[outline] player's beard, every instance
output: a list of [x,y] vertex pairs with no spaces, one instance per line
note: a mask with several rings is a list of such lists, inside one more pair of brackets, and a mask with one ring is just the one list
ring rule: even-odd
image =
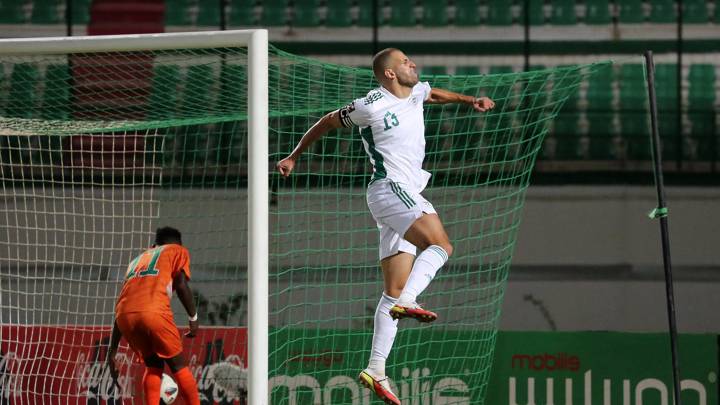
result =
[[417,84],[419,80],[417,74],[413,75],[409,74],[405,75],[401,75],[397,75],[397,79],[398,83],[399,84],[403,86],[412,88],[413,87]]

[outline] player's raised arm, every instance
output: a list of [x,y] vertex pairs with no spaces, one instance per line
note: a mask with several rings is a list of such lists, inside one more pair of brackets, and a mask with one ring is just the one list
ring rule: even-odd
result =
[[487,97],[477,97],[465,95],[442,89],[436,88],[432,88],[429,96],[424,102],[428,104],[438,104],[459,103],[471,105],[476,111],[483,112],[493,109],[495,105],[494,101]]
[[184,272],[180,270],[173,280],[173,286],[189,317],[189,332],[184,336],[189,337],[193,337],[196,335],[198,328],[197,312],[189,285],[188,287],[187,279]]
[[300,141],[291,154],[277,163],[276,168],[283,177],[288,177],[293,170],[297,160],[306,149],[326,133],[334,129],[340,128],[344,125],[341,124],[339,109],[325,115],[310,128],[303,136]]

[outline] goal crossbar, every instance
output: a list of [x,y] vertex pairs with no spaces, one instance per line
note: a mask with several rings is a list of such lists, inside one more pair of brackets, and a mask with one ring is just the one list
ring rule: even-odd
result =
[[53,54],[144,51],[182,49],[194,49],[227,47],[250,46],[254,37],[259,35],[267,37],[267,30],[234,30],[230,31],[209,31],[185,33],[131,34],[119,35],[85,36],[36,38],[0,39],[0,55],[20,55]]

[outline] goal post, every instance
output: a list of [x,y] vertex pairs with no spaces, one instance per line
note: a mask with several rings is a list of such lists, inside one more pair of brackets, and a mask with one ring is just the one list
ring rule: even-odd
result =
[[[249,30],[98,36],[13,39],[0,39],[0,66],[10,58],[31,58],[55,55],[64,57],[76,54],[86,55],[143,52],[246,47],[247,102],[237,103],[248,111],[237,111],[247,122],[247,206],[247,278],[248,348],[247,403],[254,405],[266,404],[268,395],[268,165],[268,34],[266,29]],[[73,124],[74,117],[70,114],[61,119],[43,120],[14,117],[0,119],[0,137],[5,136],[92,134],[107,134],[120,133],[127,136],[129,130],[146,126],[138,119],[126,121],[116,120],[109,121],[92,112]],[[20,331],[0,331],[0,341],[18,339]],[[14,145],[10,140],[4,143],[9,157],[14,149],[24,148],[23,140]],[[5,168],[20,169],[31,162],[13,162],[5,158]],[[33,179],[18,179],[11,176],[3,176],[2,181],[25,181]],[[3,319],[0,314],[0,324],[13,323],[13,319]],[[44,90],[46,95],[50,92],[51,83],[46,81]],[[181,120],[166,125],[192,124]],[[10,235],[5,243],[9,247],[15,237]],[[12,98],[12,89],[8,89],[5,97]],[[22,383],[17,383],[14,389],[22,391]],[[145,142],[153,135],[147,132]],[[13,258],[5,256],[4,261],[8,262]],[[131,147],[125,141],[123,148]],[[50,66],[46,77],[50,78]],[[28,104],[20,108],[32,108]],[[154,143],[165,143],[163,139]],[[184,324],[178,319],[179,327]],[[134,143],[142,142],[135,138]],[[18,82],[23,79],[12,78]]]
[[248,381],[249,389],[249,405],[267,404],[268,398],[268,331],[269,307],[268,303],[269,285],[269,212],[268,199],[269,191],[268,168],[269,151],[268,144],[268,39],[266,30],[258,30],[251,38],[248,55],[250,63],[248,91],[249,97],[248,111],[249,133],[249,173],[248,196],[249,204],[248,265],[249,294],[248,316],[249,340],[248,363],[252,365],[249,369]]

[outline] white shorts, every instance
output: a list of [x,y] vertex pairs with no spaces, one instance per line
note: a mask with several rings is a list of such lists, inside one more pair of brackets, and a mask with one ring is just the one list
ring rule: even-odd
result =
[[416,255],[416,247],[402,237],[414,222],[425,213],[432,214],[436,213],[433,205],[420,194],[407,190],[400,184],[388,179],[383,179],[372,182],[367,188],[367,200],[368,206],[380,232],[379,255],[380,261],[401,251]]

